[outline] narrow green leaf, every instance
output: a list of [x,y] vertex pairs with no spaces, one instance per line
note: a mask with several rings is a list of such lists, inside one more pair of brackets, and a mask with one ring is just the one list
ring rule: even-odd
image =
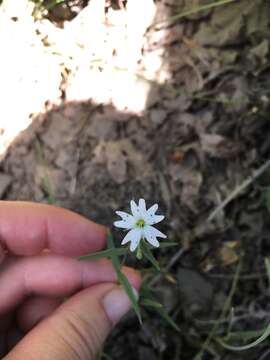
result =
[[138,303],[138,300],[136,296],[132,287],[127,278],[121,271],[117,271],[117,274],[118,280],[123,287],[127,294],[132,304],[134,310],[139,320],[140,324],[142,324],[142,319],[140,307]]
[[163,319],[165,321],[170,325],[178,332],[180,332],[180,328],[179,327],[170,316],[164,308],[162,304],[151,298],[145,298],[141,301],[141,305],[154,308],[154,309]]
[[51,180],[51,179],[47,173],[45,173],[43,179],[42,178],[43,186],[44,190],[48,196],[48,204],[53,205],[57,204],[56,203],[53,187]]
[[[112,262],[114,266],[115,270],[121,271],[121,266],[119,258],[116,255],[112,254]],[[110,231],[108,233],[107,241],[108,245],[108,249],[113,250],[115,249],[115,245],[114,244],[112,235]]]
[[43,5],[47,10],[51,10],[54,7],[62,3],[64,3],[65,0],[53,0],[51,1],[47,4],[45,6],[45,1]]
[[82,256],[77,259],[80,260],[94,260],[99,259],[104,257],[109,258],[113,256],[113,255],[120,256],[125,254],[128,250],[127,248],[115,248],[113,249],[109,249],[97,252],[87,255]]
[[200,350],[199,351],[193,358],[193,360],[200,360],[204,357],[204,353],[207,348],[208,348],[210,343],[215,335],[220,325],[221,319],[223,319],[226,315],[231,306],[233,297],[235,293],[237,286],[239,278],[242,265],[242,257],[240,257],[240,260],[237,266],[232,283],[231,288],[222,308],[220,315],[210,331],[206,339],[203,343]]
[[235,0],[220,0],[213,3],[207,4],[197,7],[193,7],[187,10],[167,18],[167,19],[157,22],[151,25],[151,28],[158,26],[158,25],[162,25],[166,23],[173,23],[178,20],[185,17],[213,8],[231,3],[237,1]]
[[[117,255],[113,252],[112,253],[111,257],[113,266],[116,272],[119,283],[120,283],[126,292],[131,302],[133,308],[138,318],[140,323],[142,324],[142,320],[140,308],[138,302],[138,301],[132,287],[127,278],[121,271],[121,266],[120,261]],[[108,244],[108,248],[112,250],[115,249],[113,238],[111,232],[108,232],[108,238],[107,240]]]
[[151,307],[157,308],[161,308],[163,307],[162,304],[161,304],[158,302],[154,300],[145,298],[146,299],[141,300],[141,305]]
[[180,328],[178,326],[166,311],[162,305],[153,298],[153,290],[147,286],[143,286],[141,289],[140,293],[142,297],[141,304],[145,306],[152,307],[154,311],[158,312],[158,313],[163,319],[166,322],[170,325],[178,332],[180,332]]
[[142,241],[141,244],[142,251],[144,256],[150,261],[155,268],[155,269],[159,271],[161,270],[159,264],[155,258],[154,257],[150,249],[147,244]]
[[155,312],[156,310],[162,318],[167,322],[178,332],[180,332],[180,328],[179,327],[169,315],[163,307],[159,308],[155,308]]
[[240,341],[244,342],[243,341],[247,342],[254,339],[259,337],[264,333],[265,329],[261,329],[261,330],[240,331],[231,332],[230,334],[224,337],[220,337],[215,340],[224,340],[222,341],[226,343],[229,341],[231,342]]
[[258,345],[266,339],[270,334],[270,324],[269,324],[263,333],[258,339],[251,343],[243,346],[233,346],[226,343],[220,338],[217,339],[218,343],[224,347],[226,349],[233,351],[242,351],[247,350],[254,347]]

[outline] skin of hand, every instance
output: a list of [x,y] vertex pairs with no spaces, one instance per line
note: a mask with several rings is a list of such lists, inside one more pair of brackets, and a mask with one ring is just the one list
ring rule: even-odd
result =
[[[48,360],[88,360],[95,359],[112,328],[131,307],[128,297],[117,283],[115,274],[110,260],[87,261],[78,261],[76,257],[100,250],[106,245],[106,228],[70,211],[47,205],[22,202],[0,202],[0,357],[6,360]],[[138,290],[141,282],[139,274],[133,269],[124,267],[123,271],[134,288]]]

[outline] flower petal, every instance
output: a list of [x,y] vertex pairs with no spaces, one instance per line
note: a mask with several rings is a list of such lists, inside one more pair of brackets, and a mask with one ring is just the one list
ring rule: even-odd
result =
[[165,217],[162,215],[155,215],[156,212],[158,208],[158,204],[154,204],[154,205],[150,207],[147,211],[146,215],[144,219],[148,226],[149,225],[153,225],[162,221]]
[[140,215],[140,213],[139,208],[133,199],[130,203],[131,211],[134,217],[136,217],[136,220]]
[[139,207],[138,205],[140,213],[143,218],[146,213],[146,204],[145,200],[141,198],[140,200],[139,198]]
[[149,227],[153,233],[155,237],[167,238],[167,236],[163,233],[159,231],[159,230],[152,226],[147,226],[147,228]]
[[156,239],[157,237],[166,238],[167,236],[152,226],[146,226],[143,230],[143,234],[146,240],[152,245],[156,247],[160,246],[159,245],[159,243],[157,239]]
[[160,215],[151,215],[153,214],[149,215],[147,214],[146,218],[145,219],[145,220],[148,226],[149,225],[153,225],[158,223],[162,221],[165,217],[166,216]]
[[159,247],[159,242],[154,234],[154,233],[151,228],[152,228],[151,226],[147,226],[144,230],[144,236],[147,241],[153,246],[155,247]]
[[158,204],[154,204],[154,205],[150,207],[147,211],[147,214],[150,215],[155,215],[156,212],[158,208]]
[[121,220],[119,221],[114,222],[114,226],[120,228],[129,230],[129,229],[133,228],[133,225],[127,222],[128,221]]
[[131,217],[133,216],[128,213],[121,211],[116,211],[116,214],[122,218],[122,219],[126,219],[127,217]]
[[131,241],[130,234],[130,232],[133,230],[130,230],[123,239],[121,243],[121,245],[124,245],[130,241]]
[[129,231],[124,238],[121,243],[123,245],[130,241],[131,242],[130,246],[130,250],[133,251],[137,248],[142,237],[142,230],[138,228],[136,228]]
[[121,228],[127,229],[131,229],[135,225],[135,221],[136,221],[133,216],[127,213],[120,211],[116,211],[116,214],[120,216],[122,219],[122,220],[114,222],[114,226]]
[[130,247],[130,251],[133,252],[135,251],[139,244],[140,240],[135,240],[137,241],[131,241]]
[[153,237],[146,240],[153,246],[156,247],[156,248],[160,246],[159,241],[155,238]]

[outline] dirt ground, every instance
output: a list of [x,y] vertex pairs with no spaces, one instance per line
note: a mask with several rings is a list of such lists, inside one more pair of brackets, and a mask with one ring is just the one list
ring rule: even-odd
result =
[[[170,275],[154,282],[154,291],[180,329],[179,333],[152,310],[145,309],[143,327],[139,325],[134,313],[129,314],[116,329],[106,344],[103,355],[105,359],[193,359],[203,349],[200,359],[233,360],[270,359],[269,340],[246,352],[232,352],[224,349],[216,339],[229,333],[241,339],[233,343],[241,345],[254,338],[248,338],[248,332],[263,330],[270,321],[269,288],[263,259],[270,254],[270,231],[269,196],[270,172],[266,169],[260,177],[251,178],[268,161],[270,146],[270,68],[269,64],[270,4],[267,0],[241,0],[176,19],[172,16],[188,9],[211,3],[207,1],[170,0],[144,1],[68,1],[47,11],[38,9],[33,13],[33,5],[23,0],[14,8],[14,1],[4,0],[0,7],[1,93],[0,124],[0,195],[2,200],[24,200],[53,203],[73,210],[110,227],[115,219],[115,209],[127,210],[130,199],[145,198],[149,205],[157,202],[166,219],[160,229],[167,234],[169,239],[178,243],[175,248],[156,250],[156,257]],[[131,260],[131,264],[144,270],[149,265]],[[145,272],[145,278],[149,282],[157,275]],[[207,344],[203,345],[216,324],[213,336]],[[229,197],[229,204],[218,207]],[[116,239],[121,239],[121,232],[115,232]],[[250,184],[241,188],[249,178]]]

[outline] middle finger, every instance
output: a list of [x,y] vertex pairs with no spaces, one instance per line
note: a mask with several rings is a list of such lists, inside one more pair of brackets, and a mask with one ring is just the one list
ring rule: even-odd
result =
[[[79,290],[101,282],[112,282],[116,281],[116,277],[115,272],[110,261],[105,259],[96,261],[82,261],[57,255],[50,255],[44,255],[32,257],[10,259],[3,267],[0,276],[0,316],[12,310],[31,295],[54,297],[65,297]],[[128,276],[131,283],[134,287],[138,286],[140,279],[138,273],[134,270],[130,268],[123,268],[123,272]]]

